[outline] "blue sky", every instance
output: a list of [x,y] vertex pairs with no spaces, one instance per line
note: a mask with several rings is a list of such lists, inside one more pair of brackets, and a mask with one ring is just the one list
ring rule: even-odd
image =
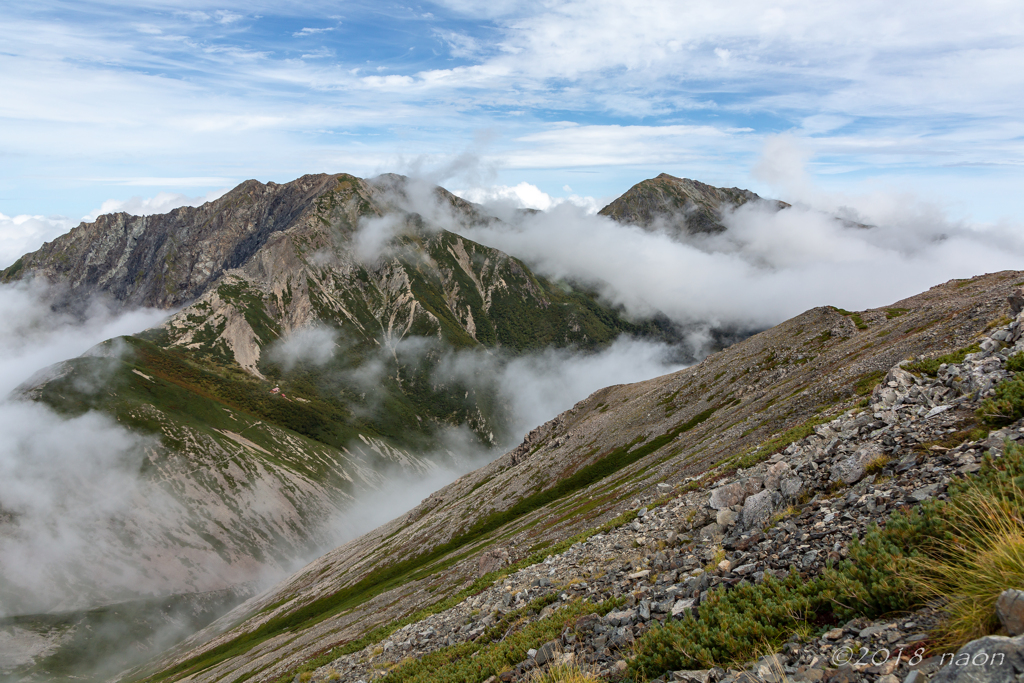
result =
[[[283,182],[311,172],[429,171],[449,188],[487,193],[527,183],[552,201],[573,195],[597,205],[642,179],[665,172],[791,199],[811,185],[819,192],[905,192],[937,205],[953,220],[1023,224],[1024,136],[1024,7],[1018,2],[764,2],[760,0],[657,2],[456,0],[417,4],[342,2],[54,2],[4,2],[0,19],[0,252],[28,248],[101,210],[154,210],[211,196],[248,178]],[[782,138],[793,166],[766,158]]]

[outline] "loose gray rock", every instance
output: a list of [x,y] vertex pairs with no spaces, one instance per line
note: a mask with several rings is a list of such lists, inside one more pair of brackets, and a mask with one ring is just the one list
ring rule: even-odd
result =
[[668,681],[683,683],[710,683],[712,670],[681,670],[672,672]]
[[677,600],[671,610],[671,617],[680,619],[683,618],[688,614],[695,614],[695,600],[692,598]]
[[1024,633],[1024,591],[1013,589],[1009,589],[1002,592],[998,599],[996,606],[997,615],[1001,623],[1011,636],[1018,636]]
[[622,626],[632,624],[637,619],[637,612],[633,609],[628,609],[626,610],[609,612],[605,617],[605,620],[610,624],[614,626]]
[[542,666],[551,661],[562,652],[562,648],[560,642],[556,640],[552,640],[545,643],[538,649],[534,657],[538,665]]
[[730,527],[736,524],[739,518],[739,513],[729,509],[719,510],[717,514],[717,524],[723,527]]
[[790,499],[798,498],[803,492],[804,488],[804,483],[801,477],[795,476],[797,477],[789,477],[780,481],[780,491],[785,498]]
[[1011,637],[997,636],[988,636],[970,642],[954,654],[944,654],[939,664],[943,666],[932,679],[932,683],[1016,683],[1018,675],[1024,674],[1024,636]]
[[745,528],[759,528],[765,525],[769,520],[773,511],[773,506],[772,491],[766,490],[746,499],[744,504],[742,517]]
[[931,484],[915,490],[907,496],[909,500],[916,503],[920,503],[930,498],[935,495],[939,488],[938,484]]
[[832,466],[830,473],[832,481],[841,481],[845,484],[851,485],[861,480],[865,474],[865,469],[868,464],[883,454],[881,448],[876,444],[870,444],[855,452],[852,456],[839,460]]
[[789,474],[790,468],[789,464],[785,462],[778,462],[769,466],[764,481],[764,488],[768,490],[775,490],[780,488],[781,481]]
[[709,506],[717,510],[723,510],[743,503],[746,491],[744,484],[738,481],[716,488],[712,493],[709,502]]

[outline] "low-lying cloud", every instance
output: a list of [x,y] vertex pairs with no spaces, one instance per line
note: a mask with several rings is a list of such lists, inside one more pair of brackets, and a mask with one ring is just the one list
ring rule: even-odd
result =
[[565,202],[541,213],[511,215],[498,203],[494,213],[513,222],[442,226],[523,259],[542,275],[583,283],[599,292],[606,302],[623,307],[633,316],[644,317],[661,311],[678,324],[702,324],[749,329],[768,327],[816,306],[829,305],[858,309],[883,306],[950,279],[1021,267],[1024,262],[1024,235],[1017,225],[975,225],[949,220],[941,209],[906,194],[887,192],[856,196],[828,193],[816,188],[802,168],[807,158],[786,139],[771,141],[757,172],[780,190],[780,198],[795,204],[780,212],[767,203],[748,204],[721,217],[727,231],[713,235],[688,235],[678,230],[679,221],[669,219],[652,230],[622,224]]
[[[118,335],[139,331],[160,321],[166,312],[140,311],[115,316],[102,303],[93,304],[85,321],[49,311],[45,286],[37,283],[0,284],[0,317],[5,321],[0,333],[0,432],[5,436],[0,442],[0,566],[4,589],[0,594],[0,616],[27,610],[77,604],[75,592],[100,577],[81,576],[81,586],[53,586],[53,576],[76,576],[85,559],[101,560],[104,548],[96,543],[96,530],[108,526],[111,520],[128,510],[138,492],[138,459],[148,441],[118,425],[112,418],[93,412],[70,418],[59,415],[44,404],[15,400],[9,393],[43,367],[82,354],[95,344]],[[107,584],[128,586],[138,578],[126,567],[124,576],[105,578]],[[97,377],[97,388],[104,379]]]
[[570,194],[564,197],[553,197],[536,186],[524,181],[514,186],[498,185],[487,187],[475,187],[464,190],[453,191],[454,194],[474,203],[492,205],[505,202],[515,208],[546,211],[563,204],[571,204],[579,207],[587,213],[595,213],[603,207],[595,197],[575,195],[567,185],[562,189]]

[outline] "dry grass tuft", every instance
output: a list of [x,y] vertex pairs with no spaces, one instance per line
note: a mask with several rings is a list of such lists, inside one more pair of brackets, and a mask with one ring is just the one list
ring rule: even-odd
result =
[[583,670],[575,663],[553,665],[546,670],[537,670],[530,679],[531,683],[603,683],[603,679],[592,673]]
[[958,504],[949,506],[945,510],[954,537],[936,543],[935,551],[912,559],[912,580],[924,595],[942,601],[947,616],[933,634],[936,647],[956,649],[967,641],[993,633],[1000,627],[995,612],[995,603],[1004,589],[1024,586],[1024,493],[1015,483],[1003,481],[994,487],[972,487],[958,496]]

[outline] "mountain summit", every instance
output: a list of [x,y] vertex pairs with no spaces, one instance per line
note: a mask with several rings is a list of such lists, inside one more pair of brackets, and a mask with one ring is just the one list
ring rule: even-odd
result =
[[719,233],[726,229],[722,222],[723,213],[751,202],[761,202],[777,211],[790,206],[784,202],[763,199],[752,191],[736,188],[717,188],[698,181],[662,173],[655,178],[639,182],[621,196],[599,211],[600,215],[607,216],[623,223],[633,224],[649,230],[657,226],[664,227],[677,234]]

